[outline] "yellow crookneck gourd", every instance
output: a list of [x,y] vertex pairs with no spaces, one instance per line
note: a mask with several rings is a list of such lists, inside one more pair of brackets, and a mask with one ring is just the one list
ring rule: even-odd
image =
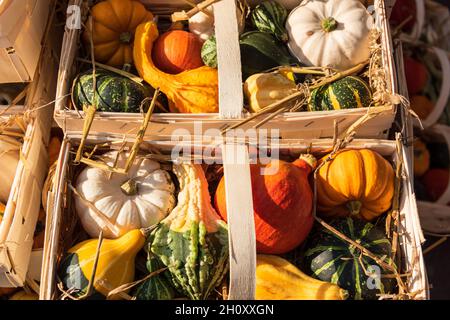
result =
[[251,76],[245,81],[244,88],[244,93],[249,104],[249,110],[254,113],[288,96],[293,94],[297,91],[295,82],[286,75],[278,73],[259,73]]
[[141,77],[153,87],[158,88],[169,97],[169,105],[172,112],[191,113],[213,113],[218,112],[218,75],[217,70],[206,66],[184,72],[174,75],[165,73],[157,68],[152,61],[152,53],[153,45],[159,34],[156,24],[153,22],[148,22],[138,26],[135,33],[134,52],[134,59],[135,65]]
[[308,276],[286,260],[277,256],[269,255],[257,255],[256,280],[256,300],[345,300],[348,296],[347,291],[334,284],[317,280]]
[[[103,299],[108,296],[109,292],[123,285],[134,281],[135,267],[135,258],[137,254],[143,247],[146,239],[143,230],[136,229],[129,232],[117,239],[111,240],[107,239],[103,240],[100,251],[95,276],[93,283],[93,290],[92,295],[88,298],[95,299]],[[99,239],[91,239],[80,243],[69,250],[68,254],[62,262],[59,269],[59,275],[66,289],[70,291],[74,297],[80,297],[86,294],[93,271]],[[120,299],[120,295],[111,295],[108,299],[115,300]]]

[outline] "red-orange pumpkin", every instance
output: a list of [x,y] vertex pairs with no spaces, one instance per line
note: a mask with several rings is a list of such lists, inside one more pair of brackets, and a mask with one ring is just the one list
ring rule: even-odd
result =
[[[257,252],[267,254],[283,254],[299,246],[306,238],[311,230],[313,223],[312,209],[313,205],[313,193],[308,180],[308,176],[317,162],[312,155],[302,155],[299,159],[291,163],[279,160],[272,161],[267,165],[251,165],[251,171],[253,200],[257,246]],[[223,219],[227,220],[224,179],[222,178],[216,191],[215,198],[215,207]],[[275,174],[269,175],[263,175],[260,169],[277,170]]]
[[202,41],[197,36],[189,32],[181,30],[175,30],[164,33],[155,42],[152,54],[153,61],[158,69],[171,74],[177,74],[189,70],[198,68],[204,65],[201,56]]
[[412,96],[420,93],[425,87],[427,83],[428,79],[428,73],[426,68],[424,64],[410,57],[404,57],[405,76],[407,81],[407,86],[409,95]]

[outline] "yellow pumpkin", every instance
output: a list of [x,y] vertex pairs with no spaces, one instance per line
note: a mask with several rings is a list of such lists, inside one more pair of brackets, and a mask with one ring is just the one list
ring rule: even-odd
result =
[[153,20],[153,14],[145,9],[144,5],[138,1],[126,0],[106,0],[100,2],[91,8],[92,25],[88,22],[83,37],[84,42],[89,48],[91,35],[94,46],[94,50],[95,60],[102,63],[119,68],[126,64],[133,64],[133,46],[135,30],[138,25],[145,22]]
[[244,86],[244,93],[249,104],[249,110],[252,112],[257,112],[266,107],[296,92],[296,85],[294,81],[279,73],[262,73],[258,74],[255,74],[246,79]]
[[312,278],[302,272],[295,266],[290,263],[286,260],[277,256],[267,255],[257,255],[256,280],[256,300],[345,300],[348,296],[348,292],[337,285]]
[[[359,150],[344,150],[338,153],[329,161],[324,164],[319,170],[317,178],[317,197],[319,214],[324,217],[340,217],[351,216],[369,221],[374,219],[388,210],[391,206],[394,190],[394,182],[395,176],[393,168],[389,162],[376,152],[366,149]],[[327,157],[322,159],[323,162]]]
[[218,75],[217,70],[206,66],[182,72],[174,75],[166,73],[158,69],[152,60],[152,49],[155,41],[159,35],[157,27],[154,22],[147,22],[139,26],[136,30],[136,37],[134,49],[134,60],[136,68],[142,78],[154,88],[159,88],[169,99],[169,105],[172,112],[193,113],[211,113],[218,112]]

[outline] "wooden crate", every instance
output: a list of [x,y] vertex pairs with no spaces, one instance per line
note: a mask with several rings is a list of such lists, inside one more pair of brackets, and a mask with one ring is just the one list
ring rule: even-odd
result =
[[[227,204],[230,251],[233,257],[230,261],[230,299],[253,300],[255,296],[256,244],[255,238],[249,156],[251,152],[245,144],[234,143],[225,141],[223,145],[211,145],[218,149],[213,158],[225,160],[224,173],[226,177],[226,198]],[[66,239],[71,236],[68,232],[67,221],[72,220],[65,210],[70,197],[67,193],[68,168],[73,158],[73,153],[82,136],[79,132],[66,137],[61,151],[53,184],[53,191],[49,195],[49,207],[47,225],[40,298],[44,300],[57,298],[56,277],[58,264],[65,249],[61,247],[62,235]],[[399,221],[399,241],[401,249],[401,266],[402,274],[408,274],[406,282],[409,291],[416,293],[415,299],[429,299],[428,287],[421,248],[421,230],[414,198],[410,181],[411,177],[409,166],[404,166],[402,174]],[[334,142],[330,139],[286,139],[270,149],[277,148],[280,154],[296,155],[310,148],[312,153],[328,151]],[[406,163],[408,155],[405,149],[399,150],[395,141],[381,140],[354,140],[347,148],[368,148],[378,152],[390,160],[396,165],[401,162]],[[163,154],[170,155],[175,145],[169,141],[144,141],[145,150],[158,150]],[[112,142],[121,136],[103,135],[89,136],[88,143]],[[202,150],[206,145],[199,142],[186,142],[186,145]],[[230,159],[244,159],[240,162],[234,162]],[[187,160],[191,154],[183,154]]]
[[[204,131],[208,129],[223,129],[238,122],[243,118],[248,117],[248,113],[243,113],[243,97],[240,58],[240,51],[238,43],[237,22],[235,11],[235,0],[222,0],[216,4],[216,35],[218,44],[219,100],[219,114],[180,114],[168,113],[154,114],[146,134],[148,140],[157,137],[169,137],[178,129],[183,128],[193,135],[200,120]],[[312,138],[329,137],[333,136],[335,120],[339,125],[339,129],[342,133],[358,120],[368,113],[368,108],[361,109],[313,112],[301,112],[281,114],[271,121],[263,126],[264,129],[280,129],[280,135],[284,138],[291,138],[299,135]],[[55,108],[55,119],[61,128],[66,132],[73,132],[82,131],[84,122],[84,113],[68,109],[70,100],[69,96],[75,71],[76,60],[79,44],[80,30],[67,30],[65,32],[58,80],[57,101]],[[139,114],[97,112],[90,131],[94,134],[104,132],[127,134],[135,134],[141,125],[143,116]],[[387,90],[395,95],[396,74],[392,54],[393,52],[387,15],[384,1],[378,0],[374,2],[377,16],[376,27],[381,31],[382,58],[386,73]],[[365,123],[358,131],[358,137],[386,137],[394,119],[396,111],[396,106],[392,106],[385,109],[372,107],[370,111],[377,111],[377,116]],[[162,1],[142,1],[149,4],[149,9],[156,12],[180,10],[183,6],[177,6],[184,1]],[[253,126],[258,121],[253,121],[242,127],[245,129]],[[73,5],[81,5],[82,0],[72,0]],[[217,130],[206,134],[220,135],[220,131]]]
[[51,35],[46,41],[42,51],[39,65],[34,76],[34,81],[29,84],[28,91],[24,105],[9,108],[5,106],[0,107],[1,119],[16,115],[25,115],[26,129],[24,141],[21,151],[21,159],[18,165],[12,188],[7,204],[4,219],[0,226],[0,287],[18,287],[23,286],[26,278],[32,253],[33,237],[41,203],[42,186],[48,170],[48,158],[46,146],[48,145],[52,123],[54,91],[56,87],[55,81],[57,73],[58,50],[57,37],[58,32],[53,29]]
[[37,67],[42,46],[42,40],[47,23],[47,19],[50,11],[50,0],[7,0],[2,2],[2,6],[0,9],[0,83],[21,82],[27,82],[32,81]]

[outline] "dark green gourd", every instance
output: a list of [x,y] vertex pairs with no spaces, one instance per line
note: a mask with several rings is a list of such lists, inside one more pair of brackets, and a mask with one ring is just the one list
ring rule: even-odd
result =
[[[169,300],[173,299],[175,294],[169,282],[166,278],[164,273],[167,272],[161,272],[161,273],[154,275],[141,284],[137,289],[136,294],[136,300]],[[165,267],[159,260],[156,256],[149,252],[146,267],[150,274],[159,271]]]
[[151,96],[152,89],[145,85],[141,84],[121,75],[102,69],[96,69],[96,90],[95,101],[93,97],[93,77],[92,70],[86,72],[80,75],[75,81],[73,93],[74,102],[80,111],[94,103],[98,111],[109,112],[126,112],[135,113],[140,112],[141,103],[147,97]]
[[287,17],[287,10],[280,4],[274,1],[265,1],[256,6],[251,15],[251,19],[253,24],[259,31],[273,34],[277,39],[283,42],[287,42],[289,38],[287,32],[285,28],[285,24]]
[[358,77],[353,76],[349,76],[311,91],[311,96],[308,108],[311,111],[324,111],[346,109],[370,107],[372,96],[371,91],[367,84],[363,80]]
[[[396,283],[395,279],[382,277],[392,272],[383,269],[377,262],[365,255],[362,255],[359,249],[343,240],[333,233],[322,227],[312,238],[305,255],[305,259],[306,267],[310,272],[312,276],[323,281],[332,282],[349,291],[352,299],[377,299],[377,294],[388,293],[392,293]],[[336,229],[354,241],[362,245],[379,258],[384,260],[388,265],[391,261],[391,243],[386,237],[383,230],[370,223],[359,220],[354,220],[349,218],[335,220],[331,225]],[[369,272],[379,271],[381,277],[375,278],[376,273],[372,273],[372,276],[366,275],[365,270]]]

